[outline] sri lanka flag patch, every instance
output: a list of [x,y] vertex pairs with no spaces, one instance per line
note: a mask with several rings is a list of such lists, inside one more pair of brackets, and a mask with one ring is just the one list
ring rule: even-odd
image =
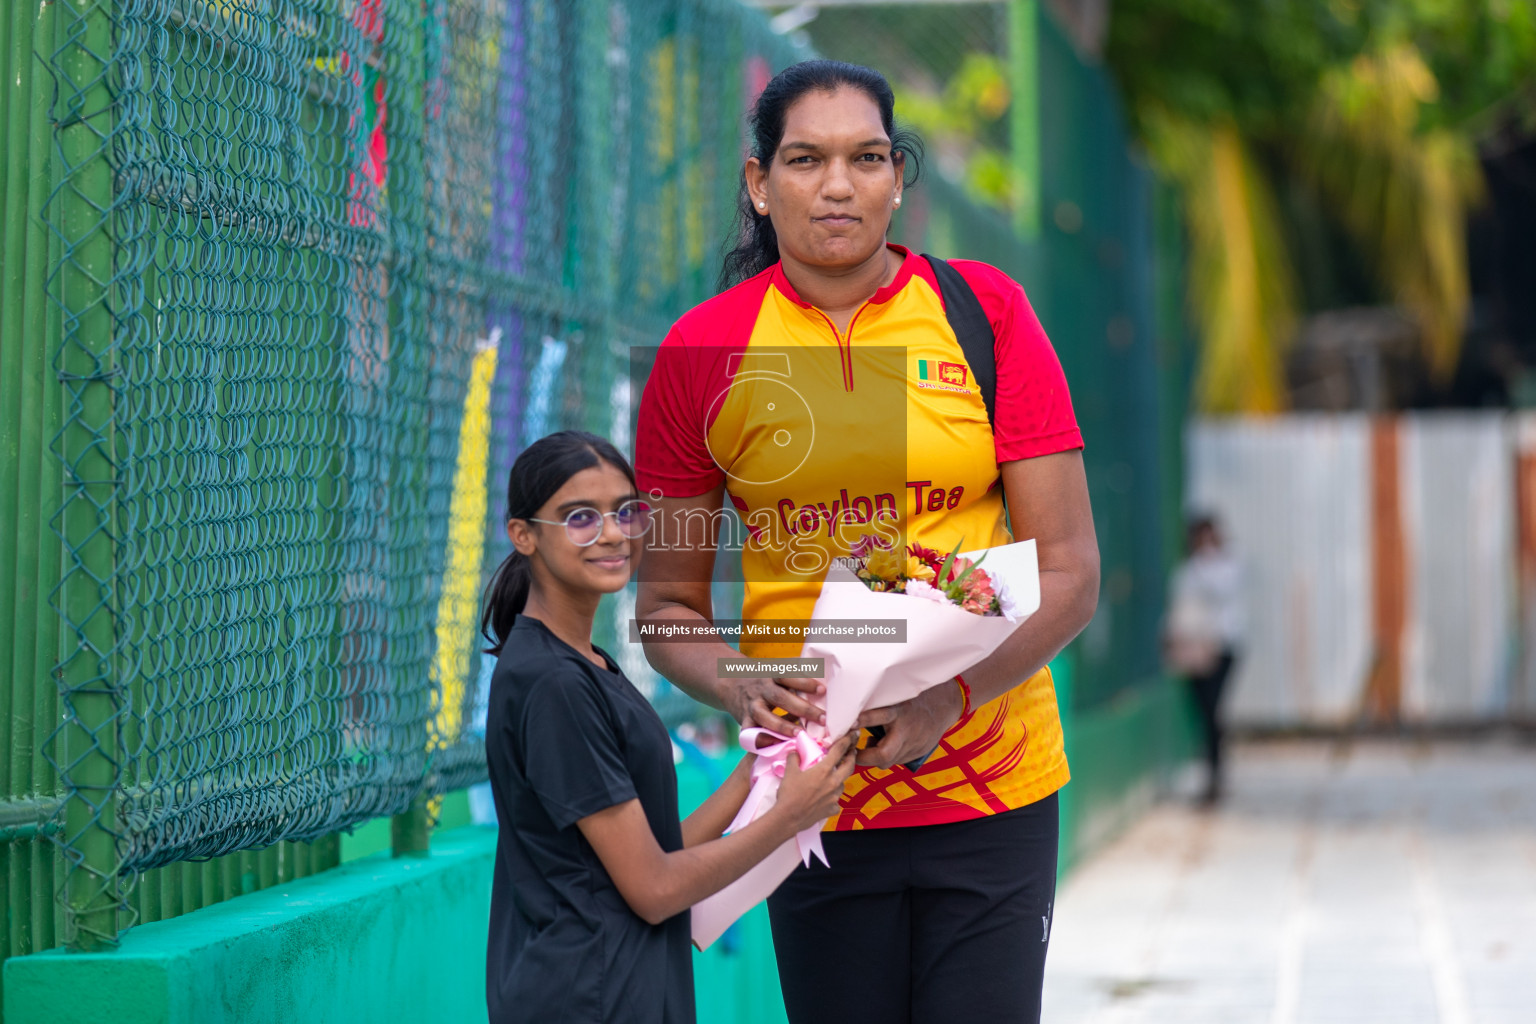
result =
[[967,367],[961,363],[921,359],[917,361],[918,367],[918,379],[924,381],[935,381],[956,387],[967,387]]

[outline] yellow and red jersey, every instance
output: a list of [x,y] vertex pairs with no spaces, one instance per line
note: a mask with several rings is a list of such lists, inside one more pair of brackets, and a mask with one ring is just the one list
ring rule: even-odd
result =
[[[1010,542],[998,464],[1082,447],[1061,365],[1019,285],[988,264],[951,261],[975,292],[994,329],[996,362],[995,426],[948,320],[928,261],[893,245],[903,261],[897,274],[853,315],[845,335],[819,310],[799,298],[778,264],[691,310],[674,325],[659,352],[640,404],[635,467],[643,490],[665,497],[699,496],[722,484],[748,531],[742,543],[744,620],[809,620],[830,561],[866,532],[946,552],[961,542],[966,550]],[[975,709],[953,727],[921,771],[863,769],[851,780],[832,829],[958,822],[1027,805],[1059,789],[1069,777],[1051,676],[1044,669],[995,701]],[[742,653],[756,657],[794,657],[801,645],[742,640]]]

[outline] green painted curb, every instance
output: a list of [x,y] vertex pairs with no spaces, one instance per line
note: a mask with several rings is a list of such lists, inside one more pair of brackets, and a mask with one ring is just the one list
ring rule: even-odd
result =
[[495,830],[469,826],[435,836],[430,857],[393,859],[382,855],[127,932],[116,951],[84,954],[56,950],[8,960],[4,966],[4,1018],[7,1024],[165,1024],[237,1022],[263,1024],[303,1020],[333,1022],[485,1021],[484,967]]

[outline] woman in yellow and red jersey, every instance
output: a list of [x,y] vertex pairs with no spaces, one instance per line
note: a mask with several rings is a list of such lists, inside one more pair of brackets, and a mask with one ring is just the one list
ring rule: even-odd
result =
[[[810,60],[787,69],[770,82],[756,104],[742,190],[743,235],[722,276],[728,288],[679,319],[660,349],[640,404],[636,467],[640,486],[656,500],[658,527],[642,571],[637,616],[687,622],[712,619],[711,586],[726,499],[740,515],[745,621],[766,626],[809,619],[828,565],[867,532],[944,552],[1034,538],[1041,570],[1041,607],[990,658],[905,704],[866,712],[860,725],[884,729],[864,750],[824,842],[831,866],[798,869],[769,901],[780,975],[791,1023],[1037,1021],[1054,892],[1058,830],[1056,791],[1069,780],[1049,662],[1091,619],[1098,591],[1098,557],[1075,419],[1061,367],[1019,284],[985,263],[953,261],[991,325],[997,394],[990,414],[949,318],[933,264],[886,241],[889,225],[915,164],[915,141],[895,128],[892,91],[878,71],[836,62]],[[823,690],[813,679],[722,677],[717,660],[737,655],[727,644],[646,642],[650,663],[684,690],[744,721],[784,732],[821,714],[806,698]],[[799,642],[774,642],[772,632],[742,636],[741,654],[766,658],[798,655]]]

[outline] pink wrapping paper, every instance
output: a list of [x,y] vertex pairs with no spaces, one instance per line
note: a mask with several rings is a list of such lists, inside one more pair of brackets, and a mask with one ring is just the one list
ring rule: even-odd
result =
[[[983,617],[954,606],[904,594],[873,592],[846,567],[836,564],[827,573],[812,619],[906,619],[906,643],[882,644],[813,641],[805,644],[800,656],[825,658],[825,727],[814,724],[793,740],[784,740],[761,750],[753,770],[753,788],[727,833],[766,813],[773,805],[787,753],[798,744],[829,746],[832,739],[849,731],[865,709],[896,705],[964,672],[990,655],[1040,604],[1035,542],[1031,540],[961,554],[974,560],[987,556],[982,566],[997,583],[1007,617]],[[692,938],[697,948],[706,949],[740,916],[770,895],[798,864],[808,865],[814,855],[826,863],[817,830],[806,830],[815,833],[814,845],[803,831],[731,885],[694,905],[691,916]],[[743,747],[752,752],[763,729],[743,730]],[[800,750],[802,767],[814,762],[805,749]]]

